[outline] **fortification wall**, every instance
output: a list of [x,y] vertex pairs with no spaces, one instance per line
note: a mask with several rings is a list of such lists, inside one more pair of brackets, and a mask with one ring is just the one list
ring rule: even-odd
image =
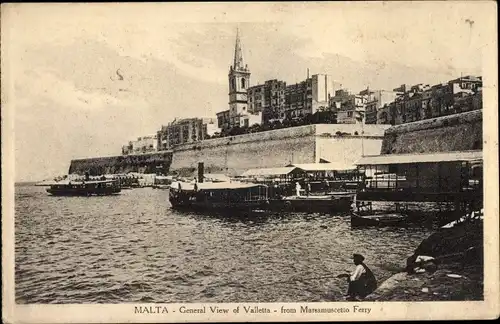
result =
[[79,174],[83,175],[86,172],[93,176],[105,174],[116,174],[132,172],[151,173],[161,172],[166,174],[168,172],[172,159],[172,151],[162,151],[164,152],[159,152],[144,154],[120,156],[102,157],[83,159],[76,159],[71,161],[69,170],[69,174]]
[[280,133],[279,130],[267,132],[260,138],[250,133],[251,140],[244,135],[205,141],[196,145],[190,145],[179,147],[175,150],[171,167],[171,171],[184,172],[188,173],[194,171],[198,162],[204,162],[205,172],[216,173],[224,173],[230,175],[238,175],[251,168],[270,167],[280,167],[290,163],[310,163],[315,161],[315,149],[314,136],[310,129],[304,128],[293,134]]
[[482,110],[478,110],[449,116],[442,117],[400,125],[392,127],[386,131],[382,147],[381,154],[414,153],[439,152],[469,150],[475,150],[482,149]]
[[383,139],[380,137],[365,137],[362,139],[359,137],[350,136],[348,137],[316,137],[316,162],[320,162],[321,159],[331,162],[340,162],[347,166],[351,166],[364,155],[376,155],[380,154]]
[[[389,126],[385,125],[353,125],[331,124],[317,124],[269,131],[208,140],[193,144],[177,146],[174,152],[171,171],[186,173],[194,172],[198,162],[204,162],[206,172],[219,173],[225,173],[229,175],[238,175],[251,168],[281,167],[293,163],[310,163],[319,162],[321,157],[329,161],[343,161],[351,164],[361,157],[363,145],[366,154],[379,154],[384,132]],[[365,135],[363,141],[360,137],[363,131]]]

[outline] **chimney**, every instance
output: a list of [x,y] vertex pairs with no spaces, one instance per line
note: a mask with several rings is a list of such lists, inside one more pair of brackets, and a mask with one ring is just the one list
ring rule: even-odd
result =
[[203,162],[199,162],[198,165],[198,183],[203,183],[204,177],[204,164]]
[[309,68],[307,68],[307,79],[309,79]]

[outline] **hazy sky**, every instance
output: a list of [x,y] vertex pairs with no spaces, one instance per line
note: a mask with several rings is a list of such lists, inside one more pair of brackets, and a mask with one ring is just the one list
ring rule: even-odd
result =
[[[351,90],[358,91],[367,86],[373,89],[391,89],[403,83],[438,83],[465,74],[481,74],[481,48],[485,46],[485,35],[491,25],[471,3],[390,3],[276,3],[246,4],[230,3],[198,4],[16,4],[2,5],[2,63],[8,66],[8,75],[2,75],[2,86],[11,90],[7,107],[14,110],[16,180],[38,180],[67,173],[71,158],[78,158],[120,154],[122,145],[140,135],[152,134],[175,117],[215,117],[216,112],[227,109],[228,96],[227,75],[233,57],[236,26],[240,29],[244,60],[250,68],[252,85],[275,77],[291,83],[305,79],[307,68],[313,73],[327,73]],[[118,68],[123,80],[116,73]]]

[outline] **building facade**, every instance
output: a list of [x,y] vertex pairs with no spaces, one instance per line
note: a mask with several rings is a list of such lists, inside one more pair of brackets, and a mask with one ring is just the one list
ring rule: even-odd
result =
[[329,109],[329,99],[341,85],[333,80],[331,76],[326,74],[316,74],[299,83],[288,85],[285,91],[285,113],[284,117],[288,119],[294,119],[301,118],[308,114],[313,114],[319,111],[324,111]]
[[355,124],[364,122],[366,105],[370,96],[371,92],[367,93],[363,91],[358,94],[351,94],[347,89],[336,90],[334,97],[330,97],[329,104],[330,110],[336,112],[338,124]]
[[264,84],[254,86],[248,89],[248,102],[249,112],[252,114],[262,113],[262,123],[268,124],[278,120],[281,121],[285,118],[285,100],[286,82],[275,79],[266,81]]
[[157,151],[158,145],[157,134],[152,134],[154,135],[150,135],[139,137],[136,140],[132,141],[122,147],[122,155],[138,154],[154,152]]
[[365,110],[365,124],[377,124],[377,118],[379,110],[386,105],[387,105],[395,100],[398,94],[395,91],[378,90],[371,92],[367,100]]
[[388,123],[396,125],[431,118],[439,117],[471,110],[482,109],[482,77],[466,76],[443,83],[431,86],[420,84],[411,87],[403,86],[393,90],[399,90],[398,95],[392,103],[383,106],[377,113],[377,123],[382,124]]
[[210,126],[211,132],[216,124],[215,120],[211,118],[188,118],[184,119],[175,120],[167,125],[161,127],[161,130],[157,134],[157,146],[159,151],[173,149],[176,145],[192,143],[206,139],[210,136],[208,130]]

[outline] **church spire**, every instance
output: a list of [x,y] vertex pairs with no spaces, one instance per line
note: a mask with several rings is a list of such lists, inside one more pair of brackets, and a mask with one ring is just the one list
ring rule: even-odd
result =
[[243,63],[243,58],[242,53],[240,40],[239,33],[239,29],[237,28],[236,42],[235,45],[234,61],[233,68],[235,70],[241,70],[245,69],[245,67]]

